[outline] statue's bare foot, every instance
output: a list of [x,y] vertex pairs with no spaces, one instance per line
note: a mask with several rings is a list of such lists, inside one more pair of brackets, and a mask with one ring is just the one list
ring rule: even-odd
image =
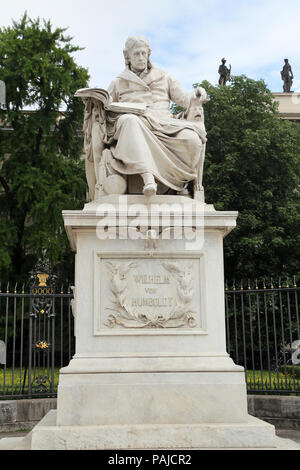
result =
[[149,183],[144,186],[143,192],[146,197],[151,197],[156,195],[157,191],[157,184],[155,183]]

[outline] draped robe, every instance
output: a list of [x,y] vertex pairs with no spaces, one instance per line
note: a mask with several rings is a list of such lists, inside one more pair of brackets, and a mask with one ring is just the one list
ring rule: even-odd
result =
[[170,104],[174,102],[188,112],[195,93],[186,93],[176,79],[165,72],[153,67],[145,77],[141,78],[128,68],[111,83],[108,90],[114,102],[139,103],[146,103],[147,109],[145,115],[124,114],[119,117],[116,125],[113,144],[111,150],[113,157],[112,166],[117,172],[127,175],[150,173],[159,181],[170,188],[179,191],[183,189],[187,183],[197,178],[197,170],[201,157],[201,153],[206,140],[206,135],[204,123],[192,122],[175,118],[171,113]]

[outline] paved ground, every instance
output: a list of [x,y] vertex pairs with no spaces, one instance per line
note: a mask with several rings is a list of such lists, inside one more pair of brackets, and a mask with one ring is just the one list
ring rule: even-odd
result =
[[27,435],[28,433],[28,431],[24,432],[10,432],[4,433],[0,432],[0,439],[4,438],[17,437],[23,437]]
[[[277,430],[276,433],[279,437],[292,440],[300,444],[300,429],[298,430],[293,430],[289,429],[287,430]],[[2,438],[15,437],[22,437],[26,436],[29,432],[15,432],[1,433],[0,431],[0,439]]]
[[290,430],[277,430],[276,432],[277,436],[287,439],[290,439],[300,444],[300,429],[298,430],[294,430],[288,429]]

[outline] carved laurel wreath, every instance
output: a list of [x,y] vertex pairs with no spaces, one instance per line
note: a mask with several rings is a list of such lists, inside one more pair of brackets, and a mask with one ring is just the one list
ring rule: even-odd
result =
[[131,262],[120,264],[108,262],[105,263],[111,279],[111,290],[113,307],[105,309],[112,311],[107,320],[106,326],[110,328],[114,328],[118,326],[125,328],[181,328],[185,327],[194,328],[197,326],[193,304],[194,292],[192,274],[192,263],[180,270],[180,268],[177,262],[169,261],[161,261],[161,264],[166,271],[170,273],[177,285],[177,298],[174,307],[166,318],[159,313],[151,317],[146,314],[139,314],[134,312],[129,304],[130,296],[128,290],[128,276],[131,270],[136,268],[136,264]]

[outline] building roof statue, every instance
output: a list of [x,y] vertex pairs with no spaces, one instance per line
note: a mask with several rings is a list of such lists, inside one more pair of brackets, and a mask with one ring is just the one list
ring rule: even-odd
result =
[[283,91],[286,93],[291,93],[291,89],[293,84],[293,81],[294,77],[292,69],[288,59],[284,59],[284,63],[285,61],[283,68],[281,72],[281,76],[284,83],[283,87]]
[[226,60],[224,57],[222,60],[221,66],[220,64],[218,72],[220,76],[219,81],[219,85],[222,86],[226,86],[226,83],[231,80],[231,64],[229,68],[226,65]]

